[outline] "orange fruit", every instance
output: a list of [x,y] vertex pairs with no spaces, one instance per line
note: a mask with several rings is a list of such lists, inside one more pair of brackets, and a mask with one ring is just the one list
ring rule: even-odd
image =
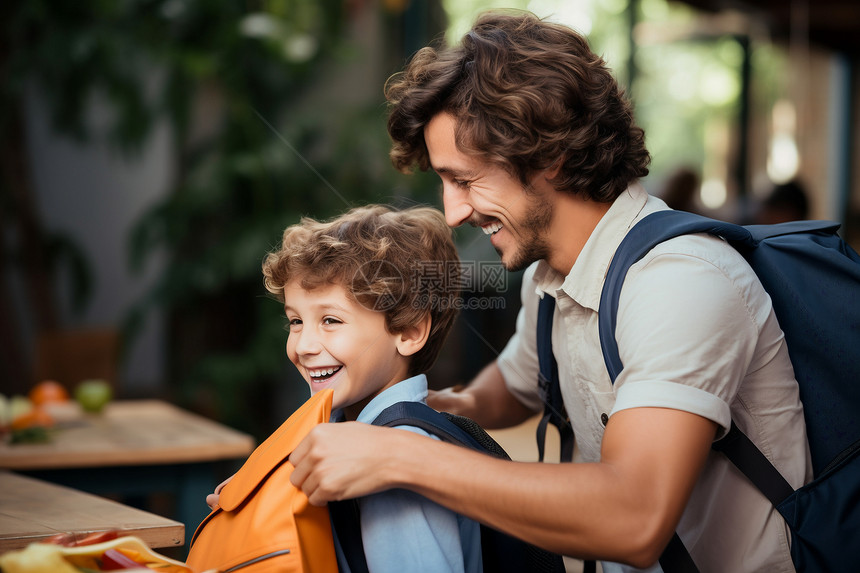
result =
[[54,423],[54,419],[48,412],[41,408],[35,407],[28,413],[20,416],[14,419],[10,426],[12,430],[20,430],[28,428],[37,427],[50,428]]
[[64,402],[68,401],[70,398],[68,393],[64,386],[57,382],[52,380],[45,380],[35,385],[28,394],[30,400],[36,406],[49,403]]

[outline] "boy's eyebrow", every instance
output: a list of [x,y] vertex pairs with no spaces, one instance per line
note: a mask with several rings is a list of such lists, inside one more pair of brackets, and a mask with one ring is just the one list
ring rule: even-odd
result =
[[[311,305],[316,309],[323,311],[335,311],[343,313],[348,313],[349,309],[345,307],[335,304],[331,303],[320,303]],[[288,304],[285,303],[284,308],[285,311],[289,311],[298,312]]]

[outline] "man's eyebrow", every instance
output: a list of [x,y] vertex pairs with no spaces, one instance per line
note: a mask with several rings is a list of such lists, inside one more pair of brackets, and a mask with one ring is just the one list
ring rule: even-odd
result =
[[472,178],[476,177],[476,172],[474,170],[464,169],[458,169],[453,167],[443,166],[436,167],[431,164],[431,168],[438,174],[445,174],[450,175],[455,177]]

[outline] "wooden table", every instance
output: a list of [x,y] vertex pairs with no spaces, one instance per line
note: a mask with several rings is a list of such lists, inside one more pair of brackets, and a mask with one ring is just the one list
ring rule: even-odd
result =
[[59,533],[74,533],[82,536],[91,533],[119,529],[121,535],[135,535],[153,548],[174,547],[184,544],[185,528],[182,523],[168,519],[106,499],[65,487],[5,471],[0,471],[0,554],[10,550],[23,548],[29,544]]
[[253,437],[161,401],[142,400],[138,401],[117,401],[110,403],[102,413],[63,417],[48,444],[0,444],[0,469],[8,469],[98,495],[147,496],[164,491],[175,496],[177,508],[172,516],[186,525],[186,543],[198,524],[209,513],[204,498],[254,450]]

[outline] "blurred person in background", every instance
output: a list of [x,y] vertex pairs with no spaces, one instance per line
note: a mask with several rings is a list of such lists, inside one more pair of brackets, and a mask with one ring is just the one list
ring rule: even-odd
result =
[[800,181],[795,179],[788,182],[774,185],[771,191],[760,204],[755,214],[753,223],[758,224],[770,224],[801,220],[806,220],[809,216],[809,200],[805,187]]
[[701,185],[701,179],[697,172],[688,167],[679,167],[672,172],[667,178],[665,182],[660,196],[667,205],[672,209],[695,213],[700,213],[700,210],[697,198]]

